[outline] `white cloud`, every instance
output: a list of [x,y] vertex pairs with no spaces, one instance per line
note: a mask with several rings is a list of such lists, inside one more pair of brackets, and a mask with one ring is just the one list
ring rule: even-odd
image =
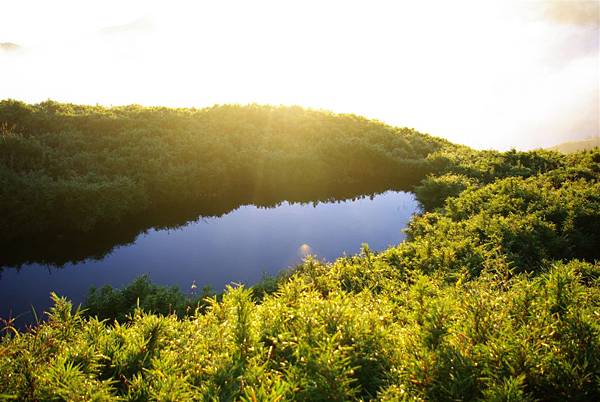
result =
[[563,24],[582,26],[594,26],[598,27],[600,24],[600,3],[596,0],[578,0],[564,1],[555,0],[543,2],[541,6],[542,12],[544,17],[552,21]]
[[123,24],[113,25],[100,29],[99,33],[110,34],[121,34],[131,32],[144,32],[153,30],[154,26],[153,22],[148,18],[138,18],[133,21]]
[[12,52],[20,50],[21,48],[20,46],[14,43],[10,42],[0,42],[0,51],[8,52]]

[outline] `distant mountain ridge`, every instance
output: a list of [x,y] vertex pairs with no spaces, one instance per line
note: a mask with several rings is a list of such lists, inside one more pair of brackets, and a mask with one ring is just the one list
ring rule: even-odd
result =
[[547,149],[556,151],[564,153],[571,153],[580,151],[585,150],[589,150],[600,146],[600,137],[596,137],[592,138],[588,138],[583,140],[566,142],[547,148]]

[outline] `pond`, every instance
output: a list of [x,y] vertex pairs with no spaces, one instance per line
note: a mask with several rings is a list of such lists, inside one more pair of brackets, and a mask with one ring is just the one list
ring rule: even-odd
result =
[[330,261],[340,256],[359,253],[362,243],[367,243],[372,250],[381,250],[401,242],[405,236],[402,231],[419,206],[412,193],[397,191],[388,191],[380,194],[332,202],[304,203],[283,202],[272,208],[244,205],[220,217],[201,218],[174,229],[150,229],[138,235],[131,243],[118,246],[99,258],[89,258],[59,266],[41,263],[26,263],[15,269],[5,265],[0,274],[0,317],[19,317],[18,321],[28,322],[32,319],[31,306],[39,313],[50,306],[49,293],[53,291],[72,300],[76,304],[83,302],[90,287],[100,287],[106,284],[121,288],[140,275],[147,274],[154,283],[165,285],[177,285],[186,293],[194,282],[199,288],[209,286],[220,292],[229,283],[255,284],[265,275],[273,275],[282,269],[296,265],[308,254]]

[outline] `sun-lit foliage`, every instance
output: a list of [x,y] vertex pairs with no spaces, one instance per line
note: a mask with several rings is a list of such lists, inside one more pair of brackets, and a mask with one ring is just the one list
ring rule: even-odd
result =
[[71,312],[71,304],[58,297],[47,322],[26,333],[6,334],[0,347],[0,376],[3,393],[22,399],[106,399],[120,396],[130,400],[163,399],[248,399],[340,400],[358,398],[405,399],[452,399],[499,398],[562,400],[566,398],[593,400],[598,398],[597,374],[600,367],[600,335],[597,314],[600,307],[600,266],[581,262],[555,263],[543,274],[533,277],[522,274],[509,278],[491,274],[482,275],[476,280],[451,283],[439,277],[424,275],[416,271],[402,272],[388,262],[386,255],[377,256],[366,252],[363,256],[343,259],[328,266],[309,260],[273,294],[257,304],[252,301],[251,292],[242,288],[228,288],[221,302],[211,302],[206,312],[185,317],[148,315],[137,309],[125,323],[111,325]]
[[0,234],[0,239],[15,241],[56,234],[89,232],[93,229],[143,217],[147,220],[165,210],[195,209],[196,215],[223,214],[222,210],[213,210],[219,199],[243,199],[246,203],[318,198],[324,195],[359,190],[365,193],[385,190],[393,186],[404,187],[417,183],[432,167],[426,156],[449,143],[408,129],[400,129],[353,115],[342,115],[294,107],[224,105],[205,109],[175,109],[132,106],[110,108],[64,104],[49,101],[34,105],[8,100],[0,102],[0,224],[4,229]]
[[229,287],[223,294],[199,300],[184,297],[178,290],[154,286],[145,277],[120,290],[106,288],[89,292],[86,311],[73,310],[70,302],[57,296],[45,322],[21,333],[7,325],[0,343],[0,396],[21,400],[311,400],[600,400],[600,162],[600,151],[563,155],[552,152],[479,152],[460,147],[445,147],[422,155],[430,170],[415,192],[425,207],[422,215],[412,218],[407,241],[376,254],[365,245],[360,254],[327,263],[309,257],[292,271],[264,281],[253,288]]

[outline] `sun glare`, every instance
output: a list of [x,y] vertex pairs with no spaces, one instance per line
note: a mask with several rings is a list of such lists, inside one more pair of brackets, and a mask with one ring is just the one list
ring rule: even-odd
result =
[[548,145],[571,138],[598,135],[598,23],[592,18],[566,18],[564,12],[548,11],[532,2],[366,2],[344,1],[318,2],[126,2],[39,2],[34,5],[40,12],[31,13],[32,1],[7,4],[3,15],[9,15],[0,26],[0,41],[13,44],[19,48],[0,52],[0,84],[2,98],[10,97],[35,102],[47,99],[90,104],[132,104],[201,107],[219,103],[249,103],[292,104],[363,115],[397,125],[411,127],[476,147],[529,148]]

